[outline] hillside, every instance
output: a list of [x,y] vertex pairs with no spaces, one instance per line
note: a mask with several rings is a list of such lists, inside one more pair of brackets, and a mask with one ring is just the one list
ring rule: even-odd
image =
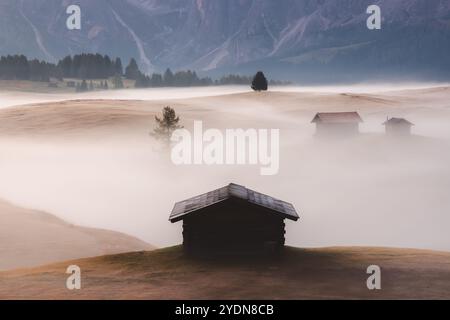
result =
[[[183,254],[180,246],[149,252],[140,252],[106,256],[60,263],[38,268],[0,273],[0,299],[28,299],[32,298],[47,299],[332,299],[351,298],[374,299],[446,299],[450,298],[450,253],[405,249],[349,247],[340,247],[316,249],[303,249],[287,247],[283,256],[278,259],[251,258],[210,260],[188,259]],[[66,267],[74,263],[82,269],[82,289],[76,292],[65,289]],[[366,287],[366,267],[377,263],[382,269],[382,291],[369,291]]]
[[124,252],[144,250],[153,250],[152,246],[136,238],[117,232],[99,229],[81,227],[70,224],[48,213],[18,207],[0,200],[0,270],[12,269],[17,268],[35,266],[63,260]]
[[[234,182],[295,204],[304,218],[301,222],[287,225],[287,242],[294,246],[320,247],[361,245],[450,250],[448,233],[450,205],[448,194],[450,177],[450,127],[450,90],[448,86],[410,89],[388,85],[370,89],[354,87],[328,88],[284,88],[264,93],[248,92],[232,92],[230,88],[198,88],[190,90],[176,89],[122,90],[108,92],[107,100],[102,92],[79,94],[45,95],[26,93],[4,94],[0,104],[17,105],[0,110],[0,160],[0,197],[31,208],[45,208],[62,219],[78,224],[126,232],[159,247],[165,247],[181,242],[181,226],[171,225],[167,220],[174,203]],[[174,166],[168,152],[161,152],[161,147],[149,135],[155,125],[155,118],[167,104],[175,109],[185,128],[192,129],[194,121],[202,120],[205,128],[216,128],[222,132],[230,128],[280,128],[280,174],[268,178],[260,175],[260,165],[226,166]],[[358,111],[363,119],[360,136],[346,141],[321,141],[314,138],[315,128],[311,121],[317,111]],[[389,117],[404,117],[414,123],[413,136],[403,140],[391,139],[384,134],[383,122]],[[17,101],[28,104],[19,106]]]
[[[151,122],[165,104],[169,104],[181,114],[185,122],[199,120],[211,122],[217,127],[224,127],[224,121],[216,116],[219,114],[235,125],[248,126],[257,119],[267,126],[284,125],[291,129],[295,126],[313,127],[310,122],[316,112],[333,111],[358,111],[368,123],[367,118],[377,124],[377,131],[381,131],[386,115],[409,116],[413,120],[426,116],[427,120],[437,118],[447,121],[450,116],[447,102],[450,95],[450,86],[413,87],[403,90],[389,91],[389,85],[385,85],[376,90],[376,86],[360,93],[351,93],[352,87],[318,87],[313,90],[309,87],[275,87],[272,91],[259,93],[249,92],[247,87],[229,87],[174,89],[142,89],[109,91],[107,99],[104,92],[97,92],[78,94],[45,95],[26,92],[19,93],[6,91],[1,96],[0,108],[4,103],[7,108],[0,110],[1,127],[0,132],[3,136],[25,136],[33,138],[44,135],[56,138],[77,133],[87,135],[91,140],[93,131],[103,131],[108,128],[107,136],[111,136],[115,132],[114,140],[125,132],[138,133],[146,139]],[[17,105],[8,102],[16,100]]]
[[[285,256],[278,260],[249,260],[203,261],[187,259],[178,247],[149,252],[148,244],[114,232],[76,227],[50,215],[22,209],[3,202],[0,207],[0,246],[1,268],[16,269],[0,273],[0,298],[136,299],[227,298],[295,299],[310,298],[450,298],[449,207],[450,115],[448,86],[413,88],[386,85],[372,88],[287,88],[261,93],[223,90],[222,94],[210,88],[109,91],[107,101],[103,93],[47,95],[27,93],[2,93],[0,116],[0,161],[0,196],[27,207],[46,208],[65,221],[127,232],[163,248],[181,241],[181,225],[173,225],[166,221],[174,203],[232,182],[290,201],[300,212],[301,222],[286,224],[286,242],[295,247],[355,246],[361,245],[436,249],[448,252],[365,247],[338,247],[318,249],[287,248]],[[269,178],[260,176],[257,166],[225,167],[175,167],[149,134],[155,124],[154,116],[166,105],[174,107],[186,128],[191,129],[195,120],[203,120],[206,128],[280,128],[282,136],[280,148],[281,162],[279,174]],[[323,141],[316,138],[311,120],[317,111],[358,111],[364,120],[360,135],[353,139]],[[404,117],[414,123],[413,135],[404,139],[392,139],[384,134],[382,124],[388,116]],[[78,264],[82,270],[82,291],[70,293],[65,287],[66,269],[69,264]],[[373,292],[366,289],[366,268],[373,263],[382,267],[382,291]],[[51,264],[28,270],[15,268]],[[81,257],[96,257],[73,261],[59,262]],[[130,253],[103,256],[119,252]]]

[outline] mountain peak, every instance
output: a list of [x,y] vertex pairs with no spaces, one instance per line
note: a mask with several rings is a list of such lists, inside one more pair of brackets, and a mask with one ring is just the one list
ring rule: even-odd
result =
[[[386,73],[395,68],[406,74],[417,72],[434,76],[445,75],[450,68],[449,58],[442,52],[448,52],[450,48],[449,26],[450,4],[446,1],[432,0],[394,1],[344,0],[340,1],[330,0],[311,1],[305,0],[231,0],[227,1],[217,0],[118,0],[78,1],[82,11],[82,30],[69,30],[64,26],[68,16],[65,11],[70,2],[64,0],[54,1],[43,0],[29,1],[1,0],[0,55],[22,53],[28,56],[53,61],[66,55],[84,52],[97,52],[121,57],[126,60],[135,57],[143,69],[149,72],[170,67],[176,69],[194,68],[199,71],[222,72],[240,71],[245,72],[264,67],[268,68],[272,73],[294,78],[301,74],[306,78],[310,74],[326,74],[330,69],[340,74],[347,73],[364,76],[367,72]],[[373,31],[366,28],[367,7],[373,3],[382,9],[382,29]]]

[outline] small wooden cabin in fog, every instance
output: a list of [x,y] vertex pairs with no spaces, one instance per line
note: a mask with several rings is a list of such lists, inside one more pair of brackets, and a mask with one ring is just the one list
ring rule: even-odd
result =
[[338,135],[353,135],[359,133],[359,124],[364,121],[357,112],[329,112],[325,113],[317,113],[311,122],[316,124],[316,134],[319,135],[335,136]]
[[414,124],[407,120],[403,118],[388,118],[383,124],[385,127],[385,131],[387,135],[398,136],[406,136],[411,134],[411,129]]
[[173,223],[183,220],[183,247],[189,253],[203,253],[207,252],[224,253],[252,253],[275,252],[282,248],[285,242],[285,219],[296,221],[300,218],[292,204],[282,201],[235,184],[229,184],[228,186],[176,203],[169,219]]

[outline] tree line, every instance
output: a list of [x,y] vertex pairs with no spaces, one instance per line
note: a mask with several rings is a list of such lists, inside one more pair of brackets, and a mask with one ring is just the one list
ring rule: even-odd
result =
[[127,79],[136,80],[135,85],[136,88],[163,87],[180,87],[203,86],[209,86],[214,84],[214,81],[208,77],[200,78],[195,71],[188,70],[184,71],[172,72],[169,68],[162,74],[158,73],[154,73],[150,75],[146,75],[140,72],[134,77],[130,77],[126,72],[125,75]]
[[[195,71],[187,70],[174,72],[169,68],[162,74],[158,73],[154,73],[149,76],[139,72],[135,78],[127,76],[128,79],[136,80],[135,85],[136,88],[163,87],[178,87],[201,86],[224,85],[249,85],[252,81],[252,77],[232,74],[224,76],[215,80],[209,77],[199,77]],[[276,84],[274,81],[272,84]]]
[[62,59],[56,64],[40,61],[36,59],[32,60],[28,60],[25,55],[10,55],[0,57],[0,79],[7,80],[22,80],[41,81],[48,82],[52,78],[62,79],[64,78],[87,79],[106,79],[113,76],[123,74],[123,70],[122,63],[120,58],[112,59],[107,55],[93,54],[78,54],[80,55],[67,56]]
[[[136,62],[133,58],[125,71],[125,77],[131,80],[135,80],[135,87],[138,88],[161,87],[181,87],[200,86],[223,85],[251,85],[254,77],[232,74],[227,75],[215,80],[209,77],[199,77],[195,71],[188,70],[173,72],[169,67],[163,74],[159,73],[154,73],[150,75],[143,74],[139,69]],[[274,85],[286,85],[290,82],[271,80],[267,84]]]
[[32,60],[28,60],[24,55],[15,55],[13,56],[9,55],[0,57],[0,79],[7,80],[22,80],[43,81],[48,82],[52,76],[56,73],[56,66],[53,64],[44,61],[40,61],[36,59]]
[[67,56],[57,63],[56,67],[59,72],[58,76],[62,78],[91,79],[106,79],[114,76],[123,74],[123,69],[122,62],[120,58],[111,59],[108,55],[92,54],[79,54],[81,55]]
[[[72,56],[67,56],[60,60],[55,64],[35,59],[29,61],[25,55],[10,55],[0,57],[0,79],[7,80],[25,80],[49,82],[52,77],[61,80],[68,78],[85,80],[113,78],[114,88],[122,88],[123,84],[121,80],[122,77],[135,81],[135,87],[139,88],[158,87],[180,87],[199,86],[222,85],[250,85],[252,82],[252,77],[230,74],[215,80],[209,77],[201,77],[194,71],[189,70],[173,72],[170,68],[163,73],[155,73],[148,75],[141,72],[135,59],[133,57],[124,69],[120,58],[111,58],[107,55],[85,53]],[[275,85],[288,84],[285,82],[275,81],[271,80],[268,84]],[[79,91],[84,91],[89,89],[88,85],[83,84]]]

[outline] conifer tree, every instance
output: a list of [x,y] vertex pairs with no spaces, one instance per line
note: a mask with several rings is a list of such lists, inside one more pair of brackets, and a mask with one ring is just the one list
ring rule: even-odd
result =
[[157,127],[153,131],[152,135],[159,139],[162,139],[169,144],[171,136],[174,131],[183,127],[179,125],[180,118],[176,114],[175,110],[167,105],[162,111],[162,118],[155,116],[155,119],[157,123]]
[[257,92],[263,91],[267,91],[268,89],[268,82],[262,71],[258,71],[254,77],[252,83],[251,88],[255,91],[259,91]]

